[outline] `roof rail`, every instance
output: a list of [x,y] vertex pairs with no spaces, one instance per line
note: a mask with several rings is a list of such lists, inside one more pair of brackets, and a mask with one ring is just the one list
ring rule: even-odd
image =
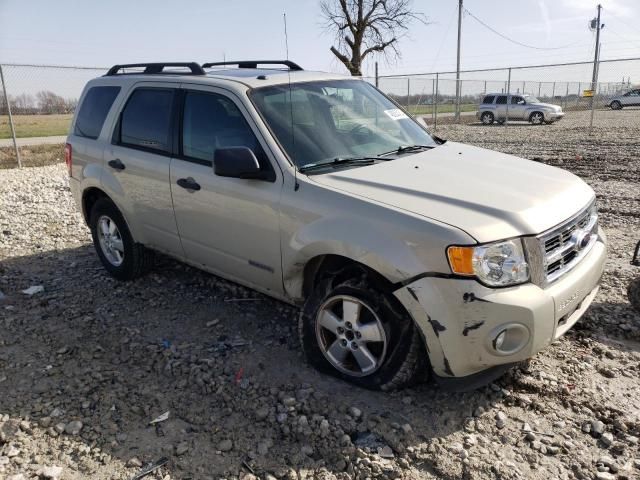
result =
[[201,66],[204,68],[208,68],[213,66],[236,65],[240,68],[256,69],[260,65],[283,65],[289,67],[290,70],[295,71],[299,71],[304,70],[299,65],[289,60],[251,60],[247,61],[231,61],[217,62],[205,63]]
[[149,63],[123,64],[115,65],[109,69],[105,76],[110,76],[128,74],[126,73],[117,73],[123,68],[145,67],[144,72],[131,72],[137,74],[171,74],[184,75],[189,73],[181,72],[164,71],[164,67],[186,67],[190,69],[190,75],[203,75],[206,73],[199,64],[194,62],[163,62],[159,63]]

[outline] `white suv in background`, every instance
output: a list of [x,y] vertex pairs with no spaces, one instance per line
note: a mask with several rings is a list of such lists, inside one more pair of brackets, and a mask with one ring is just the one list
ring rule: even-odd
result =
[[71,190],[90,227],[98,256],[109,273],[120,280],[134,279],[149,267],[155,250],[302,308],[299,323],[300,340],[308,361],[319,369],[368,388],[388,390],[408,385],[430,370],[440,382],[467,389],[489,381],[514,364],[531,356],[567,331],[584,313],[597,293],[605,259],[605,236],[599,227],[594,191],[574,174],[543,164],[434,137],[390,99],[362,79],[308,71],[289,61],[244,61],[201,65],[194,63],[116,65],[104,76],[90,81],[82,94],[66,147]]

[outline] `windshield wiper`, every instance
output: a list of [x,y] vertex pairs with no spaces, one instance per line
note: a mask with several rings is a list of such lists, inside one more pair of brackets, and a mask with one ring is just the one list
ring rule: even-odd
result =
[[404,146],[400,145],[397,149],[382,153],[378,155],[379,157],[391,155],[396,154],[408,153],[423,150],[435,148],[436,145],[430,145],[432,146],[424,145],[412,145]]
[[344,165],[367,165],[375,163],[373,162],[384,160],[377,157],[369,157],[363,156],[361,157],[337,157],[329,161],[317,163],[306,164],[299,168],[299,172],[304,173],[310,171],[326,168],[333,168]]

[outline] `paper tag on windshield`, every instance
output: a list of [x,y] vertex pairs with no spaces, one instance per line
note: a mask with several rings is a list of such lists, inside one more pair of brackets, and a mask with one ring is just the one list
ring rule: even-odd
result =
[[401,119],[408,118],[407,116],[402,110],[398,109],[391,109],[389,110],[385,110],[384,112],[387,116],[393,120],[399,120]]

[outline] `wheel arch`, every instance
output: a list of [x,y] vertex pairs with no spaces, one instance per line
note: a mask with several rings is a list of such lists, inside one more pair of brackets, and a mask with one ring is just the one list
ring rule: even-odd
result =
[[114,204],[122,216],[129,230],[135,241],[138,241],[138,233],[129,220],[123,208],[120,207],[116,201],[102,189],[96,186],[92,186],[85,189],[82,193],[82,212],[85,222],[89,227],[90,221],[91,211],[96,202],[100,199],[104,198]]

